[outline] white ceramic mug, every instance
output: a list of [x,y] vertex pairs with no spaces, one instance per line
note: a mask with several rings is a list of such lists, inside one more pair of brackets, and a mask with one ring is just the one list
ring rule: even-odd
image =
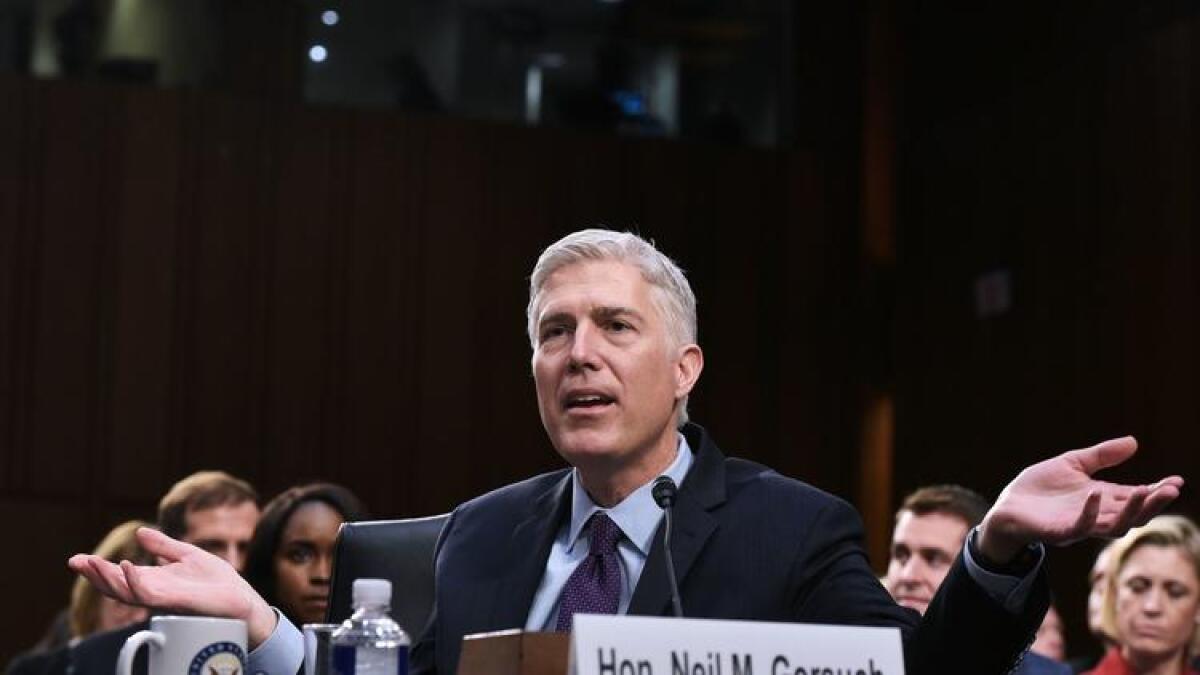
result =
[[116,675],[130,675],[135,654],[144,645],[149,645],[148,675],[245,675],[247,630],[244,620],[190,616],[154,616],[150,622],[150,629],[136,633],[128,638],[121,650],[117,662]]

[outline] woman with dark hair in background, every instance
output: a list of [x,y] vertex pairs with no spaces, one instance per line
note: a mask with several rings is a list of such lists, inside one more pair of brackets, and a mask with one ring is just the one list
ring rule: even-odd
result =
[[324,621],[328,600],[333,550],[338,529],[343,522],[353,522],[367,517],[366,509],[360,500],[346,488],[328,483],[314,483],[288,489],[271,500],[264,508],[249,549],[245,574],[247,579],[268,603],[278,608],[296,625]]

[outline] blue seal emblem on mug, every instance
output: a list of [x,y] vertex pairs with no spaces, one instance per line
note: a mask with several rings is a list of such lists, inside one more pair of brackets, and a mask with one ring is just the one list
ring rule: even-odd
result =
[[192,659],[188,671],[188,675],[243,675],[245,660],[245,654],[240,646],[231,642],[217,642],[209,645],[200,650]]

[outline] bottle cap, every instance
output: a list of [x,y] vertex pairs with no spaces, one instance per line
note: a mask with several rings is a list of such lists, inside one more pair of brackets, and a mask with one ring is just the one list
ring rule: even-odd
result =
[[392,586],[390,581],[385,579],[361,578],[354,581],[352,587],[352,602],[355,607],[366,604],[379,605],[389,605],[392,593]]

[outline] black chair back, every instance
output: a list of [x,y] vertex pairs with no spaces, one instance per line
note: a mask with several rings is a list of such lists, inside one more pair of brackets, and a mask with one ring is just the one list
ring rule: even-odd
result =
[[382,578],[392,581],[392,616],[415,642],[421,635],[432,611],[434,592],[434,552],[436,543],[448,514],[422,518],[345,523],[341,526],[335,546],[331,583],[331,595],[326,620],[331,623],[340,623],[351,615],[352,583],[357,578]]

